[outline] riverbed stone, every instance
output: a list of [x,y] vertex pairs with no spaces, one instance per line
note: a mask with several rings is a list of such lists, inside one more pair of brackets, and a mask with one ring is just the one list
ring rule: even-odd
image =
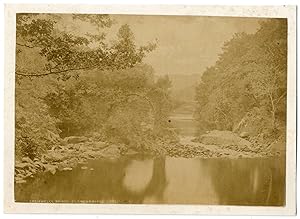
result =
[[117,158],[119,157],[121,153],[121,149],[120,146],[116,145],[111,145],[107,147],[102,150],[101,151],[103,156],[109,158]]
[[237,134],[230,131],[223,131],[215,130],[213,131],[212,131],[207,134],[201,135],[199,139],[200,142],[207,145],[214,145],[225,146],[229,146],[233,145],[239,147],[250,147],[252,143],[238,136]]
[[49,164],[45,164],[44,166],[45,168],[45,172],[49,172],[54,175],[55,174],[57,169],[58,169],[58,166]]
[[15,167],[19,169],[24,169],[26,167],[30,165],[27,163],[17,163],[16,162]]
[[53,161],[63,161],[65,157],[61,152],[54,151],[50,151],[50,153],[49,151],[45,157],[46,160]]
[[17,185],[18,184],[22,184],[28,182],[26,180],[22,179],[20,180],[16,180]]
[[22,160],[23,163],[27,163],[34,164],[34,162],[28,157],[23,157]]
[[101,149],[102,149],[108,146],[105,142],[99,141],[98,142],[94,142],[94,148]]
[[80,143],[88,141],[88,138],[84,136],[71,136],[64,138],[64,142],[65,141],[69,144],[73,144]]
[[133,155],[138,154],[138,152],[130,148],[130,149],[127,150],[125,154],[126,155]]
[[246,138],[249,137],[249,133],[247,132],[242,132],[242,134],[241,132],[239,136],[242,138]]

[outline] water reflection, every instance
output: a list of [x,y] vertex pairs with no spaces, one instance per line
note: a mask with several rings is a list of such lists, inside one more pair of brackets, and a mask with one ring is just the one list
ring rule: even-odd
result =
[[284,205],[285,187],[285,172],[284,161],[278,158],[274,159],[243,159],[237,160],[219,159],[214,162],[211,162],[207,160],[202,160],[201,162],[209,174],[214,189],[219,199],[218,204],[237,205]]
[[165,158],[157,158],[153,160],[148,159],[143,161],[131,161],[129,165],[126,168],[125,178],[124,179],[123,184],[126,189],[135,193],[136,197],[138,197],[144,203],[156,203],[158,202],[163,203],[163,193],[166,187],[166,177],[165,162]]
[[168,158],[166,164],[166,177],[168,180],[168,185],[166,189],[164,195],[167,203],[181,204],[179,203],[194,204],[218,204],[218,196],[215,192],[208,169],[202,164],[202,160],[198,159],[190,159],[182,158],[176,159]]
[[123,180],[123,186],[128,190],[134,193],[139,193],[143,192],[146,188],[148,184],[151,179],[153,172],[153,168],[152,170],[153,164],[153,160],[151,159],[146,159],[144,160],[134,160],[130,161],[130,162],[125,169],[125,176]]
[[[88,170],[83,170],[79,168],[69,172],[60,172],[53,176],[49,174],[40,176],[25,185],[16,185],[16,200],[26,202],[32,200],[62,202],[80,202],[113,203],[166,203],[189,204],[256,205],[284,205],[285,189],[285,174],[284,161],[277,158],[271,159],[238,159],[234,160],[226,159],[195,159],[173,158],[164,158],[128,157],[116,161],[102,160],[90,161]],[[95,169],[91,172],[89,168]]]

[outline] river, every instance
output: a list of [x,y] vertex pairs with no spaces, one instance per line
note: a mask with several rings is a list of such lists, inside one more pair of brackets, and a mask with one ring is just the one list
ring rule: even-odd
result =
[[[97,203],[144,203],[167,204],[189,204],[232,205],[261,205],[282,206],[285,202],[285,171],[283,158],[279,158],[223,159],[216,158],[212,159],[159,157],[155,158],[141,155],[124,156],[117,160],[102,159],[89,161],[84,169],[79,166],[71,171],[58,172],[54,175],[48,173],[39,175],[23,184],[15,184],[15,201],[22,202]],[[181,135],[186,137],[194,134],[195,124],[191,115],[185,114],[171,115],[171,122],[178,128]]]

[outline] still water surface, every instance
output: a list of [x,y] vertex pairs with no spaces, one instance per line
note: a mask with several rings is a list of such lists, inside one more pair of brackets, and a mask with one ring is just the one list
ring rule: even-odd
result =
[[83,170],[79,167],[70,171],[58,172],[54,175],[44,174],[24,184],[16,184],[15,201],[26,202],[62,202],[107,203],[152,203],[161,204],[165,203],[174,204],[205,204],[238,205],[284,205],[285,187],[285,177],[283,161],[279,158],[265,159],[199,159],[169,158],[152,158],[135,155],[135,157],[124,157],[118,160],[93,160],[88,163],[88,169]]

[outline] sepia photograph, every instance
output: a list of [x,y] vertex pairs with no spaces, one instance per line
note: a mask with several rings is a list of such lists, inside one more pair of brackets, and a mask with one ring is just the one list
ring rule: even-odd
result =
[[284,17],[243,16],[165,15],[109,13],[40,13],[34,12],[15,12],[14,77],[13,164],[13,179],[11,183],[14,203],[79,204],[119,204],[186,205],[285,207],[287,203],[287,152],[288,62],[288,19]]

